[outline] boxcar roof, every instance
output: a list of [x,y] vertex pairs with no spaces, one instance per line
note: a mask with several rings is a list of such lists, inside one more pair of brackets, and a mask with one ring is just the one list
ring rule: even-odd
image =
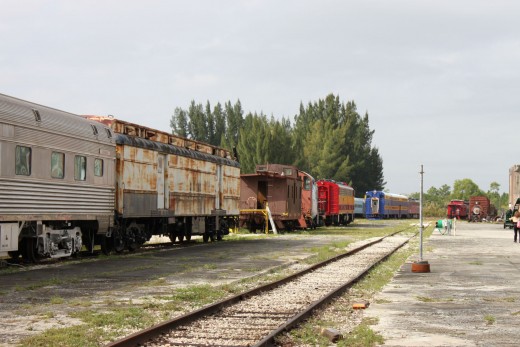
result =
[[200,152],[177,146],[160,142],[153,141],[138,137],[116,133],[116,143],[120,145],[127,145],[145,149],[148,149],[160,152],[206,161],[234,167],[240,167],[240,164],[234,160],[210,154],[204,152]]
[[110,128],[117,133],[153,141],[157,143],[169,144],[178,147],[185,148],[189,150],[201,152],[224,158],[234,159],[229,150],[206,143],[186,138],[142,125],[137,124],[117,119],[112,116],[104,116],[86,115],[83,117],[102,123]]

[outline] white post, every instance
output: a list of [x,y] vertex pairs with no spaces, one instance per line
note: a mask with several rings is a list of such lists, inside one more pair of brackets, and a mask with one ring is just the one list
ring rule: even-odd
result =
[[272,228],[274,234],[277,234],[277,229],[273,219],[269,208],[267,202],[266,204],[266,208],[268,215],[269,220],[271,224]]

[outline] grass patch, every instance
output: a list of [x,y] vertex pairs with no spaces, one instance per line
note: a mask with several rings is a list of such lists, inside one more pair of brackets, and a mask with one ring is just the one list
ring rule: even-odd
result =
[[486,315],[485,314],[484,319],[486,323],[486,325],[492,325],[496,322],[496,318],[494,316],[490,315]]
[[334,242],[333,244],[319,247],[314,247],[307,250],[308,251],[315,254],[303,260],[303,263],[308,264],[313,264],[321,262],[331,258],[335,256],[345,252],[345,248],[352,242],[350,241],[345,241],[341,242]]
[[59,304],[63,304],[65,301],[62,297],[52,296],[50,300],[50,304],[56,305]]
[[481,261],[471,261],[473,262],[469,262],[468,264],[473,265],[483,265],[483,262]]
[[342,347],[362,347],[380,345],[384,343],[384,339],[381,335],[374,332],[370,327],[373,323],[364,319],[359,325],[355,328],[342,340],[338,342],[337,346]]
[[[330,341],[325,337],[320,335],[319,330],[320,332],[321,327],[329,327],[334,324],[329,324],[330,322],[318,320],[307,322],[300,326],[299,328],[291,330],[289,334],[292,339],[298,343],[294,344],[289,343],[286,345],[293,345],[295,346],[300,345],[323,346],[330,346]],[[284,345],[283,342],[276,345]]]
[[214,287],[210,285],[206,284],[204,285],[197,285],[185,288],[176,289],[173,295],[161,298],[163,299],[171,301],[181,302],[204,305],[215,301],[219,299],[228,294],[226,291],[218,287]]
[[62,285],[68,282],[64,280],[56,278],[49,278],[51,279],[44,280],[40,282],[36,283],[26,286],[17,286],[15,287],[15,291],[19,291],[34,290],[45,287],[49,286],[53,286]]
[[87,347],[95,347],[99,346],[98,339],[103,332],[101,328],[94,331],[89,332],[86,325],[81,325],[79,326],[75,326],[64,328],[56,328],[47,330],[41,334],[26,338],[20,344],[21,347],[74,347],[78,346]]

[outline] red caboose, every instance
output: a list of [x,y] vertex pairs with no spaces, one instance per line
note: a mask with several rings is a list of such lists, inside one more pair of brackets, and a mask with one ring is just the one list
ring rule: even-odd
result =
[[448,218],[467,219],[468,217],[469,205],[468,201],[460,200],[454,199],[456,200],[451,200],[449,204],[447,206],[447,216]]
[[297,168],[289,165],[276,164],[256,165],[256,173],[252,174],[241,174],[240,195],[240,226],[244,226],[253,232],[259,229],[265,229],[265,219],[264,215],[260,210],[265,209],[267,201],[272,217],[273,221],[278,229],[291,230],[299,226],[298,221],[302,213],[301,202],[302,180],[299,176]]
[[320,217],[325,225],[346,225],[350,223],[354,220],[354,189],[346,184],[344,183],[340,183],[330,180],[320,180],[317,182],[318,190],[318,212]]

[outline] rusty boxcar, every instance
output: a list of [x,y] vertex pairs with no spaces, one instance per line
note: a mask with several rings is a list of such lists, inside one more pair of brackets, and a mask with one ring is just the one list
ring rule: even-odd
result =
[[[240,210],[265,209],[267,203],[274,221],[276,227],[280,229],[291,230],[299,225],[298,221],[302,213],[301,204],[301,195],[302,181],[298,174],[297,168],[289,165],[276,164],[256,165],[256,173],[252,174],[244,174],[240,175],[241,180],[240,193]],[[240,213],[240,225],[246,227],[253,232],[259,229],[265,229],[265,219],[262,213],[250,211]]]
[[485,196],[471,196],[469,202],[469,222],[480,222],[486,219],[492,218],[496,214],[496,210],[494,206],[490,204],[489,198]]
[[115,145],[112,131],[107,127],[76,115],[0,94],[0,256],[10,256],[16,259],[21,254],[26,261],[35,262],[41,257],[66,257],[79,252],[83,245],[92,249],[97,239],[96,233],[104,235],[113,223],[115,180],[114,160],[115,156]]
[[204,241],[220,239],[238,224],[240,179],[240,166],[237,160],[231,156],[230,152],[221,148],[109,117],[85,116],[108,126],[115,133],[116,151],[116,188],[115,225],[111,237],[111,245],[117,252],[125,248],[132,249],[147,241],[153,235],[168,235],[172,241],[190,240],[192,235],[202,235]]

